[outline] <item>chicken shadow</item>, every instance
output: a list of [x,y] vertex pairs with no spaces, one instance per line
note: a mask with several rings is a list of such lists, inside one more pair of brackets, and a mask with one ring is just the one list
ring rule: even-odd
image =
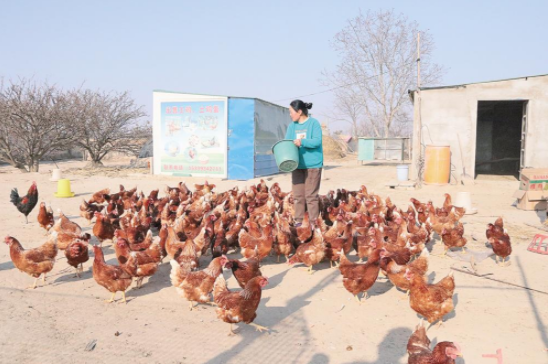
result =
[[8,262],[0,263],[0,271],[5,270],[9,270],[15,268],[15,267],[12,261],[6,261]]
[[[548,336],[546,326],[543,321],[540,314],[532,292],[531,290],[525,290],[536,322],[538,332],[539,330],[540,337],[545,346],[548,347]],[[514,261],[515,261],[520,272],[522,279],[523,284],[525,287],[529,287],[527,278],[519,257],[515,257]]]
[[57,274],[53,275],[58,277],[52,282],[51,286],[56,286],[71,282],[87,280],[88,279],[93,279],[92,264],[89,264],[88,260],[88,264],[84,263],[84,272],[80,273],[80,277],[76,277],[76,270],[71,266],[67,265],[67,268],[64,268],[61,272],[55,273]]
[[[334,271],[321,280],[319,283],[307,291],[290,299],[284,307],[265,307],[266,300],[262,300],[257,311],[257,319],[254,321],[258,324],[273,328],[272,332],[276,333],[275,326],[291,316],[299,313],[300,310],[311,303],[310,298],[332,283],[339,274],[339,271]],[[255,332],[252,327],[240,323],[236,332],[240,338],[237,344],[228,349],[207,361],[206,364],[223,363],[230,362],[238,356],[240,352],[251,346],[259,338],[267,334]],[[303,330],[299,334],[299,340],[305,340],[309,338],[310,334],[307,323],[306,317],[303,315],[297,319]],[[274,341],[272,345],[282,344],[286,346],[288,340],[287,335],[278,335],[268,339]],[[299,353],[291,355],[294,358],[298,358],[307,350],[304,344]],[[271,278],[273,281],[280,280],[282,275],[286,275],[287,271],[279,273]],[[327,357],[327,361],[322,361],[325,363],[329,362]],[[326,359],[324,355],[323,359]]]
[[268,277],[268,284],[265,288],[265,290],[269,290],[274,288],[278,286],[282,281],[286,274],[289,272],[290,268],[288,268],[283,271],[271,277]]
[[394,286],[390,280],[380,281],[377,280],[371,288],[367,291],[368,296],[372,297],[381,295],[387,292],[393,288]]
[[373,361],[357,361],[346,363],[347,364],[391,364],[398,363],[400,359],[406,356],[407,354],[406,348],[408,340],[412,333],[411,329],[404,327],[399,327],[393,329],[388,332],[378,347],[378,357]]
[[127,291],[128,298],[134,298],[149,295],[159,291],[165,288],[172,287],[170,278],[171,266],[169,263],[162,263],[158,268],[157,272],[152,276],[144,279],[141,289],[135,289],[135,283],[132,283],[131,289]]

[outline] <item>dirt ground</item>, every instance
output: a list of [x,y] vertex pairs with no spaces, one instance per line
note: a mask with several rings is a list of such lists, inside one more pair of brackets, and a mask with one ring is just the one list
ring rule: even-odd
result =
[[[406,342],[420,319],[389,281],[380,276],[370,292],[370,297],[360,307],[343,287],[340,273],[325,263],[319,264],[314,275],[308,275],[303,265],[289,266],[273,257],[267,258],[262,271],[271,281],[264,291],[255,322],[271,328],[270,334],[256,332],[253,328],[240,323],[237,336],[229,337],[227,324],[217,319],[213,307],[202,306],[190,313],[187,301],[177,295],[169,280],[170,266],[167,260],[141,290],[128,290],[128,305],[103,303],[110,294],[93,280],[91,270],[92,260],[85,264],[85,273],[81,279],[76,278],[61,252],[44,287],[26,291],[33,278],[18,271],[11,262],[8,247],[0,247],[0,363],[265,363],[407,363]],[[512,239],[513,249],[510,266],[503,268],[496,265],[492,257],[476,265],[480,275],[545,292],[537,292],[454,271],[456,283],[454,313],[447,316],[443,326],[430,328],[428,335],[434,344],[440,341],[453,341],[461,344],[464,357],[459,363],[496,363],[495,359],[481,357],[502,348],[504,363],[548,363],[548,261],[548,257],[526,251],[528,244],[535,234],[544,232],[528,225],[540,226],[545,217],[540,213],[519,211],[514,207],[512,195],[518,184],[515,179],[507,177],[481,177],[474,186],[427,187],[412,191],[391,190],[383,185],[396,177],[396,166],[359,166],[355,160],[328,163],[320,193],[336,188],[357,189],[362,184],[406,209],[410,197],[442,203],[444,192],[470,191],[479,213],[463,217],[469,249],[478,252],[486,251],[485,226],[502,214]],[[114,170],[99,174],[77,173],[82,162],[71,161],[58,164],[71,180],[75,198],[55,199],[56,183],[49,181],[52,165],[42,164],[40,173],[21,173],[8,167],[0,167],[0,237],[10,234],[18,239],[24,247],[36,247],[45,241],[44,232],[36,222],[37,208],[29,215],[29,225],[8,200],[10,189],[14,187],[26,192],[32,180],[37,181],[41,200],[59,209],[89,232],[92,228],[78,215],[80,200],[105,187],[116,189],[121,182],[128,188],[136,186],[147,193],[153,189],[178,182],[181,178],[149,176],[142,170]],[[468,254],[457,259],[430,257],[429,281],[436,281],[448,274],[452,267],[469,271]],[[237,185],[243,187],[254,182],[210,180],[222,191]],[[290,190],[289,175],[276,175],[267,183],[280,182],[282,189]],[[106,260],[112,263],[116,261],[112,247],[106,243]],[[224,271],[230,288],[237,288],[231,273]],[[431,250],[435,254],[442,251],[438,237]],[[97,340],[93,351],[84,351],[91,340]],[[186,183],[204,182],[194,178],[185,178]]]

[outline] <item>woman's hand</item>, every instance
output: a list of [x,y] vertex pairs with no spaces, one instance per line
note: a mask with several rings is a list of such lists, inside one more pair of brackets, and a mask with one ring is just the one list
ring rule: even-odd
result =
[[292,142],[298,147],[301,147],[301,139],[296,139]]

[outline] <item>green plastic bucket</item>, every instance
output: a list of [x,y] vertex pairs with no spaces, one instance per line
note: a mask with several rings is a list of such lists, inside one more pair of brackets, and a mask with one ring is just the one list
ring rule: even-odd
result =
[[299,155],[298,148],[293,142],[293,140],[281,140],[276,143],[272,148],[273,153],[275,157],[279,170],[283,172],[291,172],[298,168],[299,160]]

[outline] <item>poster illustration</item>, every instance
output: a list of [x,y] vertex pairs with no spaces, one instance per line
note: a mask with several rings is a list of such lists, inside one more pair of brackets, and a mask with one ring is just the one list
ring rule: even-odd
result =
[[227,149],[226,101],[211,100],[210,101],[161,102],[161,144],[162,148],[160,162],[160,172],[196,176],[210,176],[222,178],[226,177],[227,173],[226,167]]

